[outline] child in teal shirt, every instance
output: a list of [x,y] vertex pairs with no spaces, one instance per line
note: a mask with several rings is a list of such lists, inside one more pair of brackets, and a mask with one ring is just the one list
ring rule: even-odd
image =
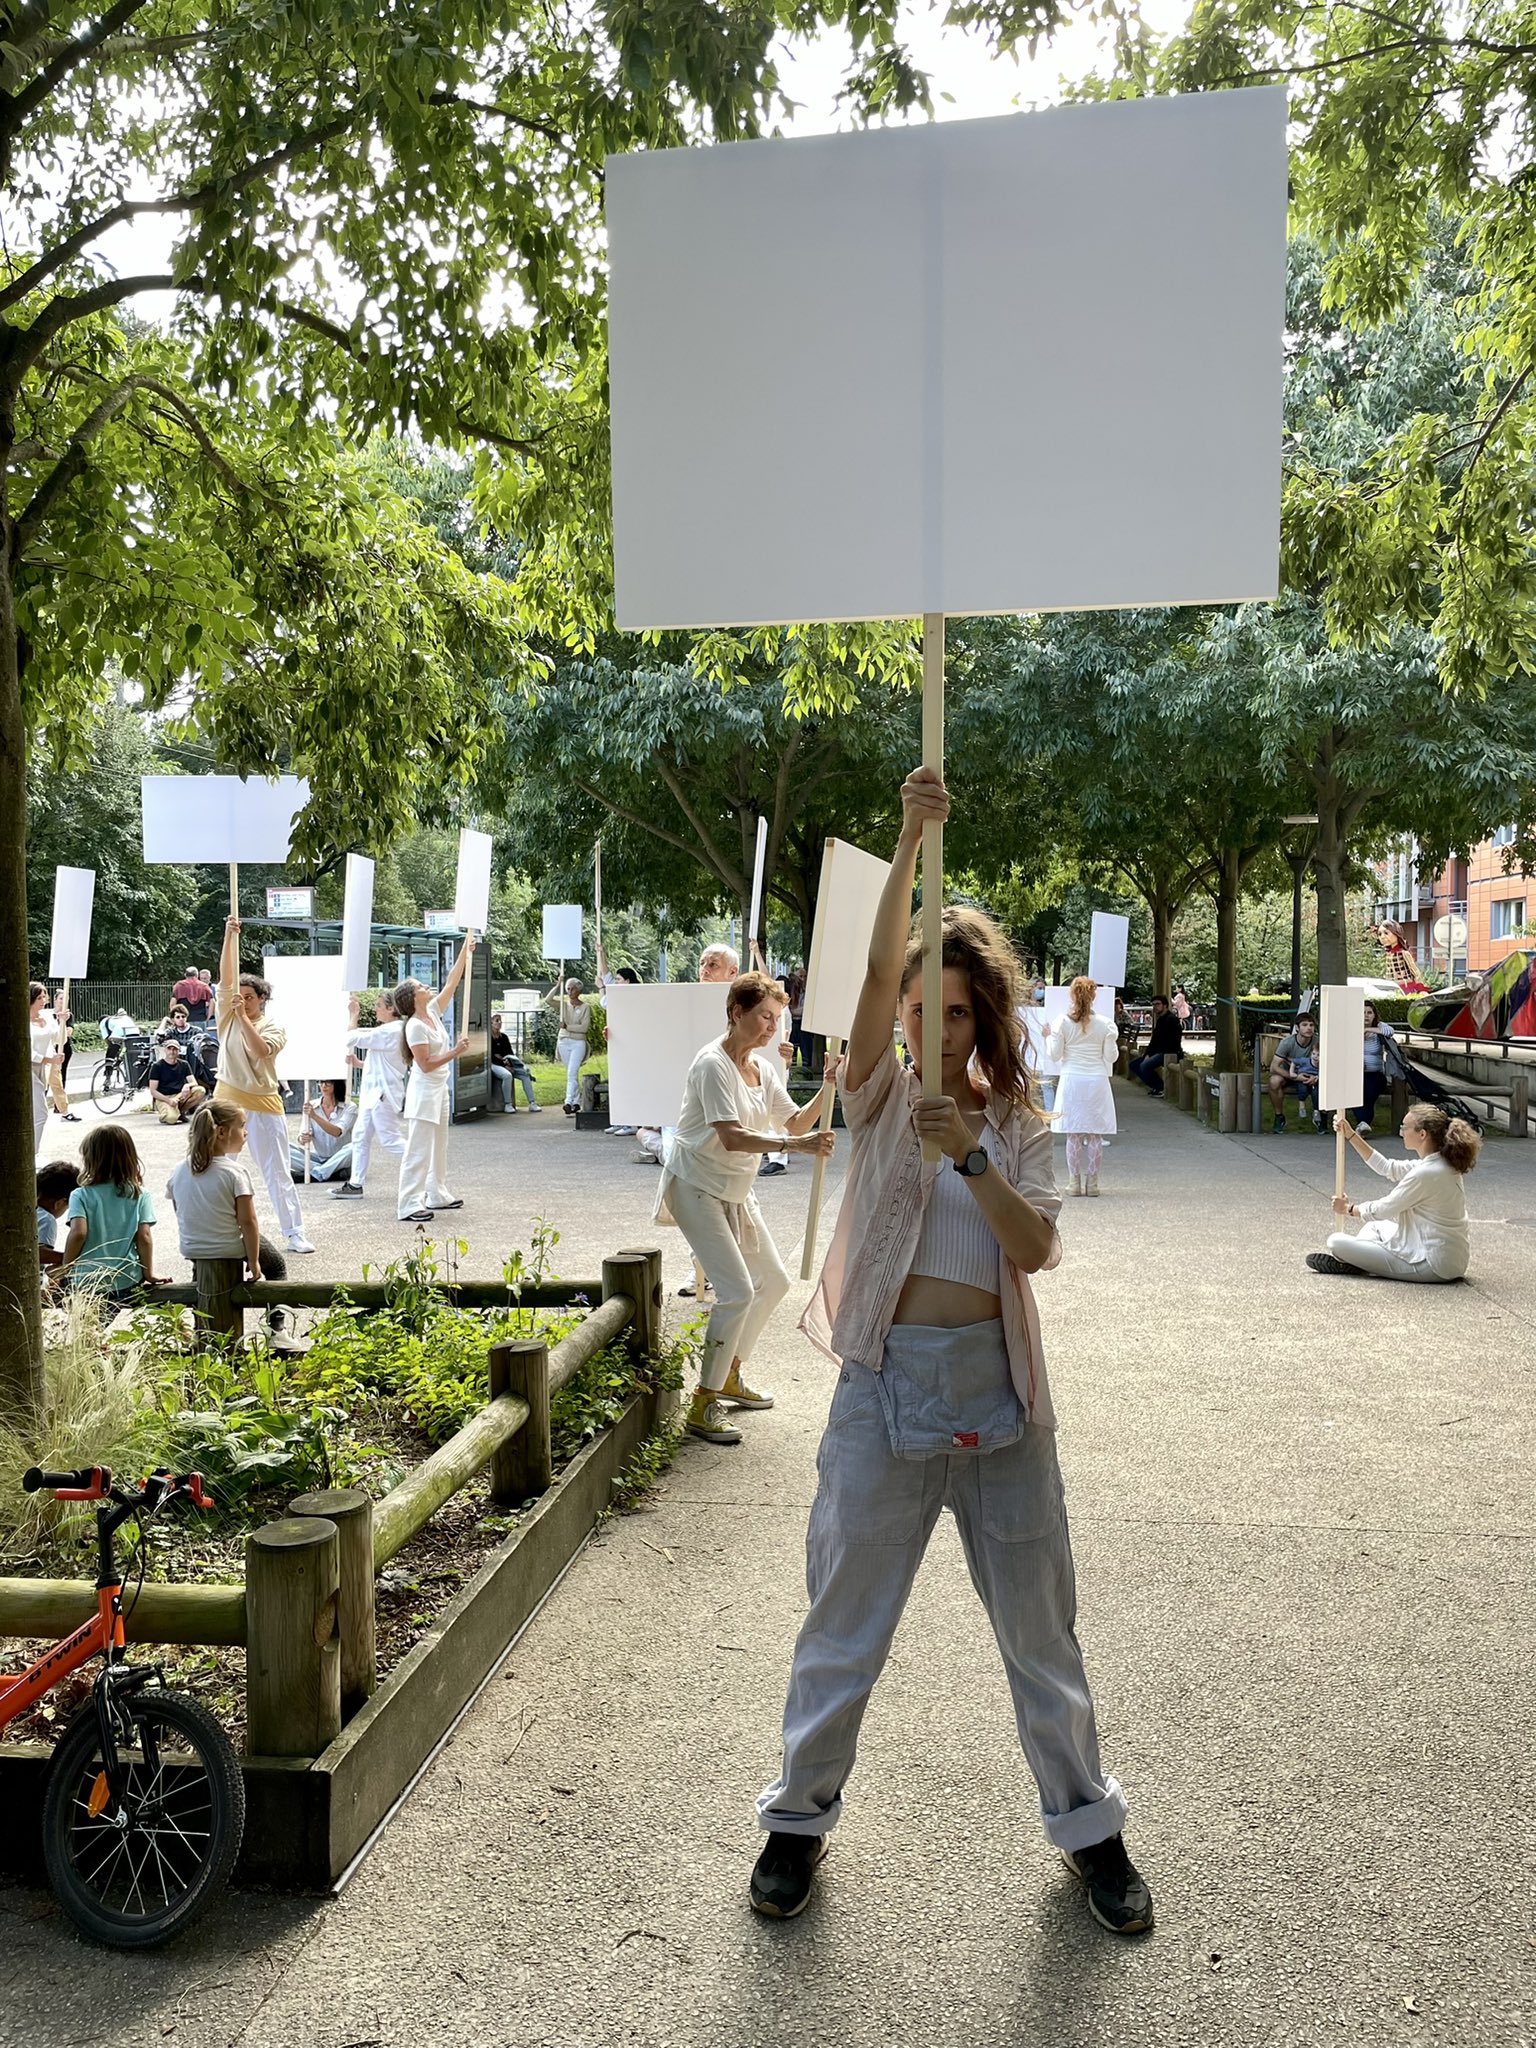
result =
[[80,1183],[70,1195],[66,1212],[68,1228],[60,1277],[73,1287],[86,1283],[101,1289],[112,1306],[122,1305],[142,1285],[167,1285],[170,1277],[155,1275],[152,1227],[156,1219],[152,1199],[143,1186],[142,1166],[130,1136],[116,1124],[102,1124],[87,1132],[81,1146]]

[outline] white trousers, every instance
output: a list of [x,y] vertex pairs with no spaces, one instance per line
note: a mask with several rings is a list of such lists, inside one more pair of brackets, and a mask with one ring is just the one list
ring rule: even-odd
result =
[[754,1199],[740,1206],[745,1244],[733,1230],[727,1203],[675,1178],[667,1191],[670,1210],[713,1287],[715,1299],[706,1327],[700,1373],[700,1386],[716,1391],[724,1385],[734,1358],[747,1361],[771,1313],[787,1295],[791,1282]]
[[566,1067],[567,1082],[565,1100],[567,1104],[577,1103],[579,1097],[579,1074],[588,1052],[587,1040],[567,1037],[562,1034],[557,1041],[556,1054]]
[[1437,1273],[1427,1263],[1410,1260],[1391,1241],[1392,1225],[1367,1222],[1358,1235],[1342,1232],[1329,1235],[1326,1248],[1334,1257],[1368,1275],[1401,1281],[1444,1284],[1451,1277]]
[[818,1456],[819,1483],[807,1532],[808,1613],[796,1644],[784,1717],[782,1774],[756,1801],[763,1829],[820,1836],[837,1823],[868,1698],[884,1665],[928,1542],[944,1506],[955,1516],[973,1585],[987,1612],[1009,1681],[1020,1742],[1037,1784],[1044,1831],[1057,1848],[1074,1852],[1119,1833],[1128,1811],[1122,1788],[1101,1768],[1092,1698],[1075,1632],[1075,1581],[1053,1431],[1026,1425],[1018,1442],[986,1453],[900,1457],[893,1452],[874,1371],[853,1364],[843,1368]]
[[380,1097],[360,1109],[352,1139],[353,1154],[350,1180],[355,1185],[364,1186],[374,1142],[397,1157],[405,1152],[407,1136],[402,1114],[388,1097]]
[[438,1119],[411,1117],[405,1118],[406,1142],[400,1170],[396,1214],[403,1221],[420,1210],[441,1208],[452,1200],[445,1182],[449,1115],[446,1102]]
[[292,1181],[289,1131],[286,1116],[275,1112],[249,1111],[245,1111],[247,1147],[276,1214],[279,1231],[285,1238],[303,1234],[302,1210]]
[[34,1067],[31,1075],[34,1123],[34,1159],[40,1150],[42,1138],[47,1122],[50,1106],[49,1089]]

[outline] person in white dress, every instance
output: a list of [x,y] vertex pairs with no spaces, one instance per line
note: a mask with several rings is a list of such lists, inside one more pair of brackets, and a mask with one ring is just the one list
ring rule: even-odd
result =
[[1077,976],[1070,985],[1070,1011],[1051,1025],[1046,1041],[1048,1056],[1062,1066],[1054,1102],[1057,1127],[1066,1135],[1066,1152],[1071,1194],[1098,1197],[1104,1137],[1116,1134],[1117,1121],[1110,1079],[1119,1050],[1115,1023],[1092,1012],[1098,985],[1087,976]]
[[34,1126],[34,1159],[40,1148],[50,1109],[50,1082],[54,1065],[59,1053],[59,1033],[57,1024],[49,1005],[49,993],[44,983],[30,982],[29,1002],[30,1056]]
[[390,995],[381,991],[376,1000],[376,1025],[359,1028],[360,1007],[357,996],[350,998],[349,1064],[357,1060],[361,1067],[350,1171],[347,1180],[333,1192],[336,1199],[355,1199],[362,1196],[375,1142],[398,1159],[406,1150],[404,1107],[408,1078],[404,1025]]
[[422,984],[407,980],[394,991],[393,1005],[404,1020],[404,1046],[411,1063],[404,1104],[407,1140],[399,1178],[397,1213],[401,1221],[431,1222],[436,1211],[462,1208],[463,1203],[449,1192],[445,1181],[448,1125],[450,1116],[449,1067],[470,1047],[467,1034],[451,1041],[440,1014],[450,1003],[471,959],[476,934],[468,932],[448,980],[437,994],[430,997]]
[[1471,1258],[1463,1176],[1476,1165],[1482,1138],[1470,1124],[1432,1105],[1418,1104],[1405,1113],[1400,1132],[1410,1159],[1393,1162],[1375,1150],[1358,1131],[1351,1131],[1345,1111],[1336,1112],[1334,1128],[1348,1136],[1353,1149],[1372,1171],[1392,1185],[1379,1200],[1358,1203],[1336,1196],[1332,1206],[1337,1217],[1361,1219],[1364,1227],[1355,1235],[1342,1230],[1329,1236],[1325,1252],[1309,1254],[1305,1263],[1314,1271],[1335,1275],[1364,1275],[1420,1283],[1448,1283],[1464,1278]]

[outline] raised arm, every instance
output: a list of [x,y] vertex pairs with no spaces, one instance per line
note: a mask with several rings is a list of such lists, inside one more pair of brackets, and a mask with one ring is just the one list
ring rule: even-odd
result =
[[937,771],[922,766],[912,772],[902,786],[903,820],[888,879],[880,900],[871,937],[866,975],[856,1012],[844,1070],[844,1086],[855,1090],[866,1082],[890,1044],[898,1004],[912,910],[912,900],[924,820],[946,821],[949,813],[949,796]]
[[466,935],[450,975],[435,999],[439,1007],[451,999],[464,975],[470,957],[475,947],[476,935],[471,930]]
[[232,1003],[236,998],[239,982],[239,937],[241,926],[239,919],[233,916],[226,918],[219,967],[219,993]]

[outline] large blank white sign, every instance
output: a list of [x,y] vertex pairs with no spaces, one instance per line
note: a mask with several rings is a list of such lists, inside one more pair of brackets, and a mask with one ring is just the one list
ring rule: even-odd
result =
[[54,916],[51,935],[49,975],[53,978],[82,978],[87,975],[94,895],[95,871],[59,865],[56,869]]
[[605,994],[608,1021],[609,1115],[614,1122],[659,1126],[677,1124],[689,1069],[699,1049],[725,1035],[728,984],[671,983],[634,985],[616,982]]
[[349,853],[346,860],[341,952],[340,956],[343,985],[349,990],[361,990],[368,985],[375,872],[373,859]]
[[350,1027],[342,958],[338,955],[321,956],[269,956],[262,961],[262,972],[274,990],[266,1014],[287,1033],[285,1045],[275,1058],[276,1071],[282,1080],[314,1080],[346,1078],[346,1036]]
[[193,777],[142,777],[143,858],[147,864],[246,863],[282,864],[289,856],[293,818],[309,801],[309,784],[301,778],[285,777],[271,781],[218,775]]
[[1350,1109],[1364,1104],[1364,991],[1356,987],[1329,985],[1321,989],[1320,1027],[1318,1036],[1319,1080],[1318,1107],[1323,1110]]
[[1057,108],[998,119],[633,154],[607,162],[616,618],[627,629],[1207,602],[1277,595],[1287,180],[1284,89],[1265,88]]
[[581,905],[544,905],[542,912],[542,942],[543,958],[564,961],[580,960],[583,950],[583,914]]
[[1125,986],[1129,920],[1125,915],[1094,911],[1091,916],[1088,975],[1102,986],[1114,991]]
[[483,934],[488,926],[492,863],[492,838],[489,834],[465,828],[460,834],[456,883],[455,917],[460,928]]
[[890,872],[890,864],[848,843],[831,838],[825,844],[802,1015],[802,1030],[848,1040],[867,970],[870,941],[879,900]]

